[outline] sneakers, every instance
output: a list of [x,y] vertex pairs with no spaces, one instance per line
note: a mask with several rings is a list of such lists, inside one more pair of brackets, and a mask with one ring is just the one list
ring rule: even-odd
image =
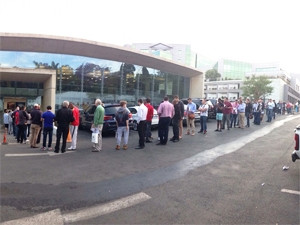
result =
[[52,151],[53,150],[52,147],[48,147],[48,151]]
[[127,150],[128,148],[128,146],[127,145],[123,145],[123,150]]
[[120,150],[120,145],[117,145],[115,149],[118,150]]
[[42,152],[43,151],[46,151],[46,147],[41,147]]

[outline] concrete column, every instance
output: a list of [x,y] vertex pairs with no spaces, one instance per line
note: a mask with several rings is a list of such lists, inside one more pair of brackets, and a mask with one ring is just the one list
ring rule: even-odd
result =
[[189,97],[194,98],[203,98],[204,96],[204,75],[202,74],[200,74],[196,76],[190,78],[190,90]]
[[56,87],[56,72],[54,71],[44,83],[43,99],[41,109],[42,107],[42,111],[46,111],[47,109],[45,108],[49,105],[51,105],[53,113],[55,110],[55,105]]

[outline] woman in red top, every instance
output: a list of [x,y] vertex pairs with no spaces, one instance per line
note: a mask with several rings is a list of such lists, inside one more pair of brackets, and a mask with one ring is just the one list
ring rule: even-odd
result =
[[78,128],[79,124],[79,119],[80,113],[79,115],[79,110],[72,102],[71,104],[70,102],[69,107],[72,111],[74,119],[73,123],[72,121],[71,123],[69,129],[70,127],[70,132],[72,140],[71,146],[67,149],[70,150],[76,150]]
[[149,139],[152,138],[151,128],[152,120],[154,112],[154,108],[153,107],[150,103],[151,103],[151,99],[147,97],[145,105],[148,109],[147,115],[146,118],[146,133],[145,138],[146,136],[146,142],[153,142]]

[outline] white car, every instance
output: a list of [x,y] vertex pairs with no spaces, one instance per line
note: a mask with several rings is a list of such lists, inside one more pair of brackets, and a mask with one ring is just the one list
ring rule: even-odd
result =
[[[132,118],[130,119],[131,121],[130,120],[131,127],[133,130],[137,130],[137,111],[139,106],[134,106],[132,107],[128,107],[129,110],[132,114]],[[155,108],[154,111],[152,121],[152,127],[157,127],[158,125],[159,120],[158,116],[157,111]]]

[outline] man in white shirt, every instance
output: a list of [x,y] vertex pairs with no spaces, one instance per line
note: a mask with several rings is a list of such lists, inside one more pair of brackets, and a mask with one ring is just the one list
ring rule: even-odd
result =
[[139,137],[139,146],[134,149],[143,149],[145,146],[145,135],[146,121],[146,117],[148,112],[148,108],[143,104],[143,100],[142,99],[138,99],[138,103],[139,107],[137,111],[137,117],[138,115],[137,122],[138,126],[137,126]]
[[206,134],[207,132],[207,121],[209,105],[207,104],[206,99],[202,99],[202,104],[200,105],[198,110],[200,111],[200,120],[201,128],[199,132],[197,133],[201,133]]

